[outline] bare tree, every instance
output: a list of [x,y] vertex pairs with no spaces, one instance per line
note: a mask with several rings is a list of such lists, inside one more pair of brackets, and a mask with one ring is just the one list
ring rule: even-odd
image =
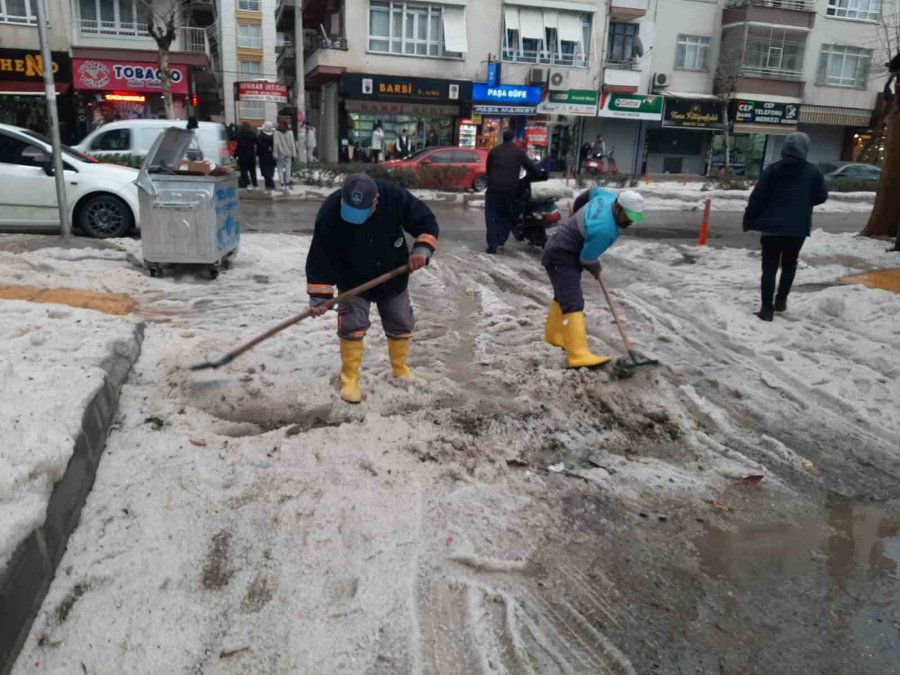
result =
[[158,62],[165,111],[167,119],[175,119],[175,114],[172,90],[172,69],[170,63],[170,54],[171,48],[177,36],[178,29],[184,25],[192,0],[138,0],[147,18],[148,32],[156,43],[159,51]]
[[744,46],[744,38],[743,29],[733,29],[729,33],[723,36],[718,63],[714,77],[716,94],[719,100],[723,125],[724,164],[722,173],[727,176],[732,174],[731,159],[730,117],[729,112],[731,102],[737,90],[738,82],[742,76],[742,66]]
[[[879,103],[874,115],[876,143],[883,143],[884,157],[881,177],[872,213],[862,234],[866,236],[896,236],[900,245],[900,190],[896,190],[900,182],[900,87],[898,83],[900,79],[900,0],[888,0],[882,10],[880,32],[884,57],[890,60],[883,66],[887,77]],[[879,137],[883,129],[883,140]]]

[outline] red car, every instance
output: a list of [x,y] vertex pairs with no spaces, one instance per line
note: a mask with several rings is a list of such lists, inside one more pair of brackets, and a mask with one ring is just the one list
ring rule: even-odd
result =
[[454,177],[451,183],[439,187],[443,189],[473,189],[477,191],[483,191],[487,188],[486,165],[488,152],[484,149],[453,147],[432,147],[418,151],[407,158],[387,161],[382,165],[387,169],[403,169],[412,170],[421,181],[426,168],[444,166],[466,168],[466,172],[460,171],[458,177],[454,171]]

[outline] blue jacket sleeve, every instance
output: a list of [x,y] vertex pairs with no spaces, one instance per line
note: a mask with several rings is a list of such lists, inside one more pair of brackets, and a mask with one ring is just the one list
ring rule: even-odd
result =
[[583,221],[585,242],[580,255],[580,262],[584,265],[592,265],[617,239],[619,235],[619,229],[612,212],[612,204],[616,195],[599,193],[597,198],[593,199],[583,211]]

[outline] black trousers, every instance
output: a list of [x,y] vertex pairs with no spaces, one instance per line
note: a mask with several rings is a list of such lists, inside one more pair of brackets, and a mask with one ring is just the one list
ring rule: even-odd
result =
[[499,246],[503,246],[506,242],[514,225],[517,214],[518,204],[515,196],[492,193],[488,190],[485,201],[485,213],[487,246],[490,251],[495,252]]
[[761,288],[762,308],[770,310],[774,308],[774,298],[776,290],[776,276],[780,266],[781,274],[778,284],[777,296],[786,299],[791,289],[795,277],[799,255],[806,237],[794,237],[765,235],[761,237],[762,249],[762,271]]
[[256,162],[254,157],[249,159],[240,159],[239,164],[240,172],[239,187],[246,187],[251,184],[256,188],[258,184],[256,173]]
[[580,263],[578,254],[568,254],[547,252],[542,258],[542,263],[548,273],[554,292],[554,300],[559,303],[563,314],[584,311],[584,297],[581,282],[583,267]]

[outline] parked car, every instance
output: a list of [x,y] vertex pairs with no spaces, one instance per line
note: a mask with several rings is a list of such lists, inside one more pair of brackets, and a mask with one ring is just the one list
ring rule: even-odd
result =
[[484,149],[452,147],[432,147],[420,150],[405,159],[392,160],[384,163],[386,169],[405,169],[413,171],[420,179],[424,176],[424,172],[430,167],[457,167],[467,169],[466,172],[459,171],[459,176],[454,176],[452,183],[442,187],[450,189],[467,189],[471,188],[477,191],[484,191],[487,187],[486,165],[488,152]]
[[818,167],[824,175],[827,182],[830,183],[840,180],[859,181],[867,183],[871,183],[873,191],[877,188],[881,175],[881,169],[877,166],[862,163],[842,162],[829,163],[819,164]]
[[[164,130],[171,127],[187,128],[187,122],[183,120],[154,120],[137,119],[112,122],[104,125],[88,135],[75,149],[100,159],[112,156],[127,155],[143,158]],[[222,124],[210,122],[199,122],[196,132],[203,158],[221,164],[228,164],[232,161],[226,128]]]
[[[39,134],[17,127],[0,124],[0,227],[24,227],[46,230],[59,228],[58,203],[52,161],[52,149],[49,139]],[[139,173],[135,170],[112,164],[104,164],[67,146],[63,146],[63,159],[69,212],[72,223],[86,235],[99,238],[124,236],[138,224],[139,209],[137,188],[134,181]]]

